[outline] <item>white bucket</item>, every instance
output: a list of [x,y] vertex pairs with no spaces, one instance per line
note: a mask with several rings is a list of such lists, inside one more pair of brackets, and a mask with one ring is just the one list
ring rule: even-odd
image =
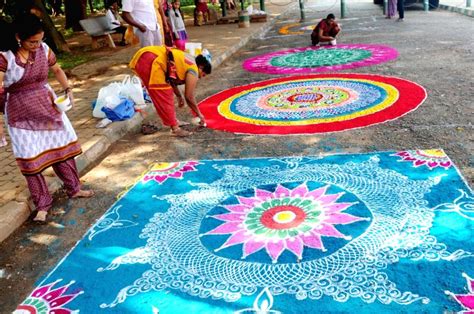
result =
[[70,99],[67,95],[63,95],[65,96],[61,96],[55,99],[54,102],[57,107],[60,111],[65,112],[72,108],[72,105]]
[[193,56],[197,56],[197,55],[201,54],[202,50],[202,43],[192,42],[187,42],[185,45],[185,52],[186,52]]

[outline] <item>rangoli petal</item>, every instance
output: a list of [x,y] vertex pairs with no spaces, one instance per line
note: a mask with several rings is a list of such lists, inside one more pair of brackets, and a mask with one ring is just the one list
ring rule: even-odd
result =
[[312,232],[311,235],[308,235],[302,236],[303,243],[307,246],[312,248],[317,249],[325,250],[324,246],[322,242],[321,236],[319,234]]
[[367,219],[359,217],[344,213],[331,213],[324,221],[325,223],[338,224],[348,224]]
[[294,238],[290,238],[286,239],[286,247],[292,252],[300,259],[302,258],[303,248],[303,241],[298,237],[292,237]]
[[312,199],[317,199],[323,195],[324,195],[328,187],[329,186],[325,186],[314,190],[307,193],[306,196],[310,196],[314,198]]
[[228,222],[226,223],[225,223],[208,232],[207,234],[211,235],[228,234],[233,233],[243,228],[239,227],[240,222]]
[[213,216],[213,217],[223,221],[234,222],[242,222],[245,217],[245,215],[241,213],[229,213],[225,214],[222,214]]
[[276,198],[279,198],[286,197],[290,196],[290,192],[289,189],[286,188],[281,185],[278,185],[273,194],[274,194]]
[[258,251],[264,247],[265,247],[266,243],[263,241],[257,241],[253,239],[249,239],[249,241],[245,242],[243,246],[243,250],[244,256],[245,257]]
[[248,211],[248,210],[252,208],[246,205],[239,204],[235,205],[223,205],[223,207],[232,212],[237,213],[244,213]]
[[246,235],[247,231],[246,230],[242,230],[240,231],[239,231],[230,236],[227,240],[221,247],[222,248],[223,248],[246,242],[250,237],[249,235]]
[[291,196],[297,196],[302,197],[306,195],[307,192],[308,194],[308,189],[306,185],[306,183],[304,183],[302,184],[291,191]]
[[345,235],[338,231],[334,226],[326,224],[322,224],[322,227],[323,228],[314,230],[314,232],[316,232],[323,236],[327,236],[339,238],[345,238]]
[[339,193],[335,194],[328,194],[320,197],[318,200],[319,201],[324,204],[329,204],[333,203],[343,195],[345,193]]
[[274,242],[273,240],[269,240],[269,241],[266,246],[267,252],[270,256],[271,257],[273,262],[275,263],[283,251],[284,249],[284,245],[282,241],[278,241]]

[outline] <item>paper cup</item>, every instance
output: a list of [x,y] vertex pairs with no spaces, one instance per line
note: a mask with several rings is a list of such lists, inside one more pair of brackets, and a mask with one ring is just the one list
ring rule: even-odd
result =
[[56,98],[54,102],[56,106],[60,111],[65,112],[72,108],[72,105],[70,100],[68,96],[64,95],[66,96],[61,96],[57,98]]

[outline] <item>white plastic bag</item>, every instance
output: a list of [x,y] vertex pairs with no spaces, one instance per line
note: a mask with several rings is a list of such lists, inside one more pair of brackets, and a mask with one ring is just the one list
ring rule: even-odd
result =
[[113,82],[106,86],[102,87],[99,91],[98,96],[95,107],[94,107],[92,115],[97,118],[105,118],[106,116],[102,109],[103,107],[108,105],[108,104],[113,106],[117,99],[120,100],[119,97],[122,86],[122,84],[117,82]]
[[143,90],[140,79],[136,76],[131,77],[128,75],[124,77],[120,91],[120,95],[121,95],[130,99],[137,105],[141,105],[146,103],[145,102],[143,94]]

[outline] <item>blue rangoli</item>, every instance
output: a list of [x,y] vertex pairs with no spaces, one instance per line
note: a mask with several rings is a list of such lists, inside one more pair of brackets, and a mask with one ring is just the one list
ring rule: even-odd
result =
[[[473,212],[474,202],[472,192],[442,149],[369,154],[209,161],[192,162],[185,172],[181,166],[166,168],[166,179],[152,180],[164,166],[155,166],[100,219],[70,253],[17,309],[32,312],[36,304],[42,309],[113,313],[283,313],[342,312],[380,313],[461,311],[472,305],[471,279],[474,275]],[[431,160],[436,157],[444,165],[436,168]],[[50,305],[47,295],[54,295],[56,302]]]

